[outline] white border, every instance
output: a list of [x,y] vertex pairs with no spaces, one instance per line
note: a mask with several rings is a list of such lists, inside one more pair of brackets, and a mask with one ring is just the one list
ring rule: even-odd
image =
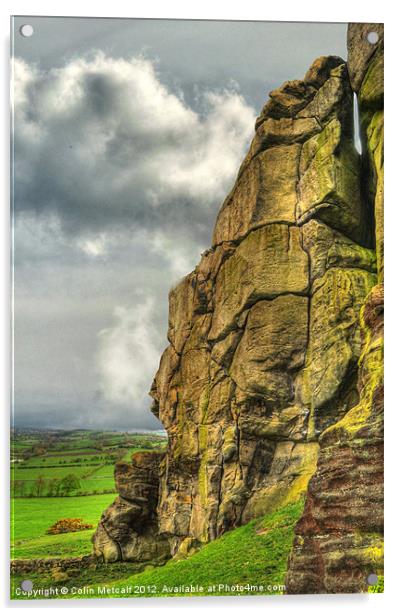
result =
[[[354,614],[395,613],[390,609],[399,603],[396,594],[398,580],[399,530],[398,443],[400,435],[399,424],[400,411],[395,385],[399,377],[399,357],[400,344],[397,327],[400,302],[398,298],[399,258],[399,163],[398,106],[397,87],[399,80],[398,52],[399,22],[396,18],[395,3],[384,0],[365,0],[361,3],[340,0],[299,2],[293,0],[271,3],[259,0],[233,1],[204,0],[195,3],[175,0],[138,2],[115,0],[101,4],[97,1],[65,0],[5,1],[1,8],[3,18],[1,22],[4,76],[2,80],[4,110],[1,115],[2,135],[7,135],[9,130],[8,93],[9,15],[37,15],[217,19],[267,20],[272,21],[385,22],[385,87],[386,143],[387,158],[385,191],[386,199],[386,332],[391,332],[386,337],[386,454],[385,459],[386,483],[386,523],[385,594],[364,596],[323,596],[240,598],[215,598],[72,601],[8,602],[8,545],[6,540],[1,560],[0,589],[3,606],[17,612],[28,609],[74,610],[75,615],[91,609],[111,609],[133,610],[137,613],[160,611],[166,615],[183,610],[202,614],[205,609],[219,611],[226,608],[232,613],[238,613],[250,607],[254,614],[279,613],[299,616],[306,614]],[[3,298],[0,338],[1,377],[0,390],[3,397],[3,462],[6,476],[8,472],[9,346],[9,202],[9,144],[7,136],[1,150],[2,165],[3,207],[1,211],[1,250],[0,287]],[[4,503],[8,503],[8,485],[4,481],[2,498],[4,527],[1,536],[8,537],[8,513]]]

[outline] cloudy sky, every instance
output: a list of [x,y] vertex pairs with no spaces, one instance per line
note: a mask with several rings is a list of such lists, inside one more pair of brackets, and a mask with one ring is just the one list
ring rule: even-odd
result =
[[[209,246],[215,216],[234,179],[253,132],[254,121],[269,92],[287,79],[300,78],[318,55],[346,55],[346,25],[317,24],[50,18],[16,18],[14,24],[14,325],[15,349],[14,421],[16,426],[146,429],[162,427],[149,411],[151,400],[147,394],[166,340],[169,289],[197,264],[201,252]],[[18,32],[23,23],[34,25],[34,36],[25,39]]]

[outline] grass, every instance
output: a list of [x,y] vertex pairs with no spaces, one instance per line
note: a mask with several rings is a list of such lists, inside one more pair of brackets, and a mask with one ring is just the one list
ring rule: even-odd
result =
[[[29,496],[32,492],[36,495],[34,491],[35,487],[35,481],[40,477],[47,481],[53,479],[61,479],[71,474],[77,477],[79,481],[80,487],[70,493],[77,495],[82,492],[91,493],[115,489],[114,476],[114,464],[90,465],[83,464],[81,465],[65,465],[53,467],[25,468],[20,467],[12,470],[12,481],[23,481],[24,496]],[[47,495],[48,486],[44,488],[43,495]],[[22,495],[19,491],[18,496]]]
[[[13,431],[11,435],[11,459],[16,461],[11,464],[11,486],[13,494],[11,524],[11,550],[12,558],[72,557],[90,553],[93,549],[90,540],[94,530],[82,531],[53,536],[46,534],[46,530],[59,519],[79,517],[96,527],[102,513],[111,503],[115,497],[114,466],[117,458],[129,460],[135,451],[152,450],[157,447],[165,446],[166,437],[156,433],[136,433],[108,432],[84,430],[58,431],[53,430],[35,431],[28,429]],[[79,481],[79,486],[71,488],[68,496],[55,496],[59,490],[69,491],[57,482],[68,475],[74,475]]]
[[377,593],[379,594],[384,592],[384,577],[383,575],[379,575],[377,584],[369,587],[368,589],[368,593],[371,594]]
[[109,477],[113,478],[115,465],[113,464],[107,464],[103,466],[102,466],[92,469],[92,471],[89,470],[88,476],[92,478],[100,478]]
[[68,452],[64,452],[63,455],[59,454],[55,455],[51,453],[47,454],[45,458],[41,457],[33,458],[12,465],[14,470],[34,469],[37,471],[46,470],[50,468],[56,468],[61,469],[65,466],[98,466],[106,463],[110,463],[114,460],[106,453],[96,452],[70,455]]
[[[195,554],[183,560],[172,560],[163,566],[136,573],[134,564],[122,563],[99,565],[94,569],[88,569],[72,572],[69,580],[61,585],[69,587],[88,587],[86,597],[151,596],[178,596],[201,595],[282,594],[288,558],[293,539],[294,527],[303,510],[303,500],[294,504],[288,505],[269,515],[229,532],[198,550]],[[36,574],[30,577],[36,587],[56,587],[50,576]],[[13,593],[23,577],[17,575],[13,581]],[[118,590],[122,588],[130,588],[131,592],[122,596]],[[109,593],[101,592],[104,587],[111,589]],[[234,587],[242,585],[242,590]]]
[[[92,549],[90,538],[93,533],[102,513],[112,501],[115,495],[110,494],[77,497],[23,498],[11,499],[11,548],[12,558],[69,557],[90,553]],[[56,536],[46,535],[46,530],[60,518],[81,517],[86,522],[93,524],[94,529],[89,531],[83,531]]]
[[47,535],[26,541],[17,542],[13,552],[12,558],[20,558],[24,559],[35,558],[69,558],[79,556],[83,554],[89,554],[92,550],[91,537],[95,530],[95,523],[93,529],[57,535]]
[[31,480],[33,481],[40,476],[47,479],[56,478],[61,478],[72,473],[78,477],[82,477],[88,474],[92,470],[97,467],[89,467],[76,465],[76,466],[45,467],[39,468],[17,468],[12,470],[12,476],[14,480]]
[[114,481],[114,465],[105,465],[94,469],[83,479],[80,480],[81,487],[80,490],[88,492],[92,492],[96,490],[114,489],[115,482]]

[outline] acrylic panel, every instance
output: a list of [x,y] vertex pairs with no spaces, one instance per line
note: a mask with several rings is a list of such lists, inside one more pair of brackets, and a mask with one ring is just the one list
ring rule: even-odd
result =
[[12,18],[12,182],[13,396],[11,430],[11,597],[18,600],[86,598],[349,593],[383,592],[383,24],[204,21],[38,17]]

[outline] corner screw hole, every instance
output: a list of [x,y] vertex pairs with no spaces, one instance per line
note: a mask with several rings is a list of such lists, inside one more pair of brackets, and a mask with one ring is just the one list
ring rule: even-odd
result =
[[377,43],[379,39],[379,36],[377,32],[373,31],[372,31],[367,34],[367,39],[369,43],[373,45]]
[[33,27],[29,24],[25,24],[20,27],[20,33],[23,37],[27,38],[32,36],[34,32],[34,31]]

